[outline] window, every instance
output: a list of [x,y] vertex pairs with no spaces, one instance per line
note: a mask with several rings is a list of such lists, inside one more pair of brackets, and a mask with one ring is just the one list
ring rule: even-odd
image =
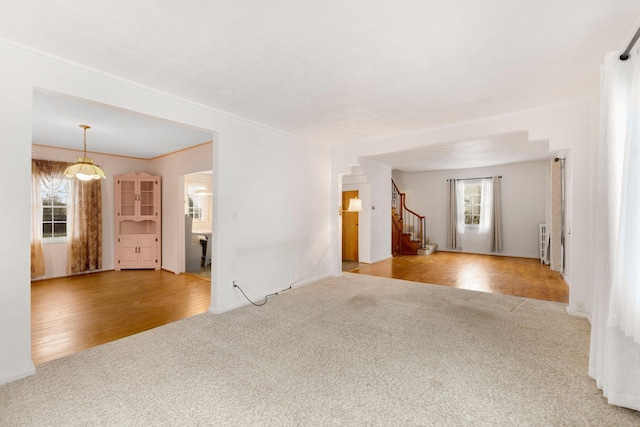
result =
[[185,213],[191,217],[196,222],[206,223],[210,221],[211,199],[212,194],[208,188],[204,183],[197,181],[185,183],[185,189],[187,196],[187,203],[185,206]]
[[43,211],[42,214],[42,223],[43,239],[48,242],[61,241],[66,241],[67,233],[67,203],[69,187],[69,182],[65,179],[59,186],[52,190],[47,188],[43,185],[41,189]]
[[465,226],[471,225],[476,226],[480,225],[481,208],[482,190],[482,184],[475,182],[473,183],[465,183],[464,188],[464,222]]
[[187,212],[190,217],[196,220],[198,220],[202,219],[202,209],[199,205],[198,207],[199,201],[199,200],[194,201],[193,197],[189,197],[188,201],[189,203],[188,208],[188,212]]

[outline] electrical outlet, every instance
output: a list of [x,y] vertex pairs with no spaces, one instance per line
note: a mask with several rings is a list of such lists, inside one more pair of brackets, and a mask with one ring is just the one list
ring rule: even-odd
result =
[[579,312],[584,313],[585,311],[585,306],[584,302],[580,301],[579,301],[577,302],[576,303],[576,311]]

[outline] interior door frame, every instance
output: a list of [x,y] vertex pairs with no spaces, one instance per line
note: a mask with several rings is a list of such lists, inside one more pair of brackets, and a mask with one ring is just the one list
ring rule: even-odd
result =
[[[195,171],[182,174],[178,177],[179,199],[183,201],[178,208],[178,242],[185,242],[186,236],[184,217],[186,208],[188,204],[188,195],[186,189],[189,180],[187,176],[208,173],[212,170],[205,170],[203,171]],[[186,249],[183,244],[177,244],[178,254],[178,273],[186,273]],[[215,204],[213,196],[210,201],[209,213],[212,217],[211,225],[213,231],[214,225],[215,214],[214,210]],[[212,268],[213,270],[213,258],[214,246],[213,241],[208,243],[209,247]],[[211,190],[215,192],[215,181],[212,174]]]
[[[342,192],[342,253],[342,260],[348,261],[359,262],[359,212],[346,212],[350,199],[353,198],[359,197],[359,190],[346,190]],[[345,258],[345,255],[350,256],[345,251],[349,248],[353,248],[354,259]],[[355,233],[350,233],[351,235],[347,235],[352,228],[355,228]],[[347,239],[353,239],[356,241],[349,242],[352,244],[347,244]]]

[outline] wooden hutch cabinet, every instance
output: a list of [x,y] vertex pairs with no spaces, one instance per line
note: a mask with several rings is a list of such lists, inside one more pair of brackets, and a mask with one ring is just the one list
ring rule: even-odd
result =
[[128,269],[161,269],[161,177],[139,172],[115,176],[115,270]]

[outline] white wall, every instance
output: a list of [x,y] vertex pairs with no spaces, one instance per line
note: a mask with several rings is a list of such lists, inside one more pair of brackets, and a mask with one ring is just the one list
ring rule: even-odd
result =
[[[427,145],[446,143],[514,132],[528,132],[530,141],[549,141],[551,152],[566,150],[567,206],[567,233],[566,240],[567,254],[565,276],[570,288],[570,311],[575,312],[576,302],[585,302],[588,308],[591,304],[593,287],[591,269],[593,252],[592,241],[593,228],[592,223],[591,194],[595,192],[592,183],[592,103],[588,100],[573,103],[514,113],[437,128],[389,139],[335,146],[332,151],[332,209],[336,209],[340,202],[341,181],[340,174],[348,173],[351,165],[357,164],[362,157],[411,149]],[[332,247],[331,270],[333,274],[339,274],[341,253],[340,242],[336,242]]]
[[384,218],[390,219],[391,205],[391,167],[369,159],[360,159],[360,165],[352,170],[351,174],[342,177],[342,191],[359,190],[359,197],[362,201],[363,211],[359,213],[359,261],[363,263],[374,263],[391,257],[391,221],[385,222]]
[[[220,177],[227,177],[226,183],[213,179],[216,185],[214,201],[214,247],[218,248],[218,255],[212,263],[212,272],[221,271],[216,275],[220,285],[212,299],[212,307],[215,312],[245,303],[238,291],[231,288],[234,280],[251,298],[256,299],[293,284],[298,285],[329,273],[327,251],[334,230],[329,223],[329,151],[326,147],[310,145],[291,135],[264,132],[258,127],[245,126],[233,130],[234,144],[220,144],[219,161]],[[231,163],[225,159],[238,159]]]
[[391,167],[368,159],[360,159],[360,163],[370,183],[370,201],[366,205],[370,218],[368,229],[370,233],[370,262],[377,262],[391,257]]
[[[0,257],[3,276],[0,288],[0,384],[34,373],[30,345],[30,224],[28,215],[15,215],[30,210],[32,99],[34,89],[39,88],[117,107],[208,130],[220,136],[213,144],[214,201],[212,301],[211,311],[221,311],[246,303],[230,283],[236,279],[250,297],[257,298],[299,279],[301,283],[324,276],[329,272],[327,259],[322,256],[330,242],[332,226],[330,222],[330,153],[327,148],[313,145],[298,137],[233,117],[224,113],[61,60],[0,41],[0,177],[5,184],[5,196],[13,209],[0,209],[0,220],[7,226],[0,244]],[[170,254],[172,236],[164,236]]]
[[211,170],[213,166],[213,148],[211,143],[195,147],[149,161],[151,167],[154,173],[162,177],[162,268],[177,273],[184,271],[184,175],[205,170]]
[[[4,185],[4,201],[10,201],[11,209],[0,209],[0,223],[5,224],[0,242],[0,268],[4,277],[0,282],[0,384],[32,374],[36,369],[31,361],[30,278],[30,215],[31,197],[30,193],[31,167],[31,110],[32,88],[23,84],[32,78],[30,71],[16,68],[12,63],[12,59],[23,60],[22,56],[12,51],[8,52],[0,45],[0,128],[0,177]],[[16,82],[16,76],[20,81]]]
[[481,253],[510,256],[538,258],[538,222],[545,222],[545,211],[548,182],[548,161],[531,162],[470,169],[412,173],[394,172],[393,177],[401,192],[407,193],[407,207],[427,217],[427,233],[431,243],[438,243],[438,250],[452,250],[446,248],[447,212],[447,179],[461,179],[501,175],[502,197],[503,250],[500,254],[487,251],[487,236],[478,234],[478,229],[470,229],[460,236],[462,252]]

